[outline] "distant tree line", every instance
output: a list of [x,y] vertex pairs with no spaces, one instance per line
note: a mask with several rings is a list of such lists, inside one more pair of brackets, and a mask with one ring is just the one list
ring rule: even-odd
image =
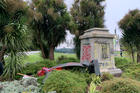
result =
[[75,53],[74,49],[68,48],[62,48],[60,49],[55,49],[55,52],[62,53]]

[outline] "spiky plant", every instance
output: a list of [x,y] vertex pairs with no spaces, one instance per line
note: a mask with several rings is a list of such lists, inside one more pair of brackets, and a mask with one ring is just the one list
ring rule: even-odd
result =
[[27,41],[28,31],[27,26],[25,25],[13,23],[11,24],[9,25],[11,26],[6,26],[5,30],[6,32],[6,34],[2,41],[3,41],[3,44],[7,47],[8,57],[7,61],[6,62],[4,71],[3,76],[3,78],[5,78],[9,80],[14,79],[14,78],[16,75],[16,73],[21,72],[23,67],[22,59],[24,55],[24,53],[22,52],[26,51],[27,47],[28,49],[29,42]]
[[28,48],[29,42],[31,40],[26,40],[29,39],[29,32],[28,28],[26,24],[26,21],[28,17],[26,16],[27,14],[28,9],[25,2],[21,0],[5,0],[4,7],[2,7],[4,12],[3,11],[3,15],[6,19],[6,21],[1,22],[0,35],[0,42],[2,43],[2,47],[4,47],[4,50],[2,50],[3,55],[0,56],[4,57],[4,54],[6,54],[8,55],[8,59],[5,64],[4,68],[3,78],[10,80],[14,79],[16,74],[17,73],[21,71],[22,71],[22,66],[21,59],[23,55],[23,52]]

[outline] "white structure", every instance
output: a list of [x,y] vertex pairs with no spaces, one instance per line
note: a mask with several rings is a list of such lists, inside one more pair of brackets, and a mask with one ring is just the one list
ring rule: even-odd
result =
[[120,44],[119,39],[119,35],[115,34],[114,41],[114,51],[117,51],[115,52],[120,51]]

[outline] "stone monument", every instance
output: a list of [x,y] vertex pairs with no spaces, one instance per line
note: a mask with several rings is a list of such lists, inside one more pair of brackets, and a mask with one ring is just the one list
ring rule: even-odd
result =
[[104,28],[92,28],[85,31],[85,32],[81,37],[80,35],[81,43],[81,49],[80,62],[82,63],[87,62],[91,62],[93,60],[98,60],[100,68],[100,72],[102,73],[103,72],[108,72],[115,75],[117,74],[121,74],[122,72],[121,70],[116,68],[115,66],[114,59],[114,50],[113,39],[115,35],[109,33],[108,29]]

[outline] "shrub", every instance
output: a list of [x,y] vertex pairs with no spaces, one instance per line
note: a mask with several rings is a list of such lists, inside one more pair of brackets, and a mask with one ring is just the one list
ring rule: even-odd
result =
[[44,93],[47,93],[52,91],[56,91],[58,93],[85,93],[87,85],[85,78],[81,77],[78,75],[69,71],[63,70],[61,71],[54,71],[50,74],[45,82],[43,89]]
[[69,71],[71,71],[71,72],[76,74],[80,76],[81,77],[85,78],[87,84],[90,84],[92,80],[92,77],[96,76],[94,75],[96,74],[89,74],[89,72],[88,71],[84,71],[82,68],[81,70],[83,70],[83,71],[79,71],[80,69],[78,70],[73,70],[75,69]]
[[131,64],[127,65],[123,66],[125,67],[121,67],[121,68],[123,71],[123,75],[121,76],[126,77],[127,77],[140,81],[140,64]]
[[90,84],[90,89],[89,87],[88,93],[95,93],[96,89],[96,86],[94,82],[92,81]]
[[98,91],[96,89],[97,86],[101,84],[101,80],[99,76],[94,75],[92,78],[92,82],[90,83],[90,87],[88,91],[88,93],[98,93]]
[[45,76],[41,76],[37,78],[37,82],[41,85],[43,84],[43,80],[45,79]]
[[8,82],[10,81],[0,82],[0,85],[3,87],[1,88],[0,89],[0,93],[42,93],[40,92],[41,88],[40,90],[40,85],[36,82],[36,78],[25,78],[27,79],[17,80],[19,81],[16,80],[12,81]]
[[131,63],[125,58],[115,57],[115,65],[118,67]]
[[62,57],[59,57],[57,61],[59,65],[60,64],[71,62],[79,62],[81,61],[77,59],[72,57],[60,56]]
[[63,60],[67,59],[67,57],[62,55],[63,56],[58,57],[58,62]]
[[97,85],[100,85],[101,83],[101,78],[100,77],[95,75],[96,76],[92,77],[92,81]]
[[124,78],[115,78],[115,79],[108,81],[103,82],[102,86],[101,93],[140,93],[140,82],[130,79]]
[[90,86],[88,90],[88,93],[99,93],[99,91],[97,91],[97,85],[98,87],[101,83],[101,78],[100,77],[93,74],[92,80],[90,84]]
[[4,70],[2,76],[3,79],[8,80],[14,80],[16,78],[16,74],[22,72],[23,68],[22,60],[23,54],[21,53],[16,53],[12,52],[7,56],[9,56],[6,61],[6,64],[4,66]]
[[43,60],[45,61],[42,61],[34,63],[28,63],[25,65],[24,72],[22,73],[29,75],[36,75],[38,71],[42,69],[42,67],[48,67],[49,68],[57,65],[55,61],[47,60]]
[[108,73],[103,73],[101,76],[101,81],[104,81],[113,79],[114,76],[112,74]]

